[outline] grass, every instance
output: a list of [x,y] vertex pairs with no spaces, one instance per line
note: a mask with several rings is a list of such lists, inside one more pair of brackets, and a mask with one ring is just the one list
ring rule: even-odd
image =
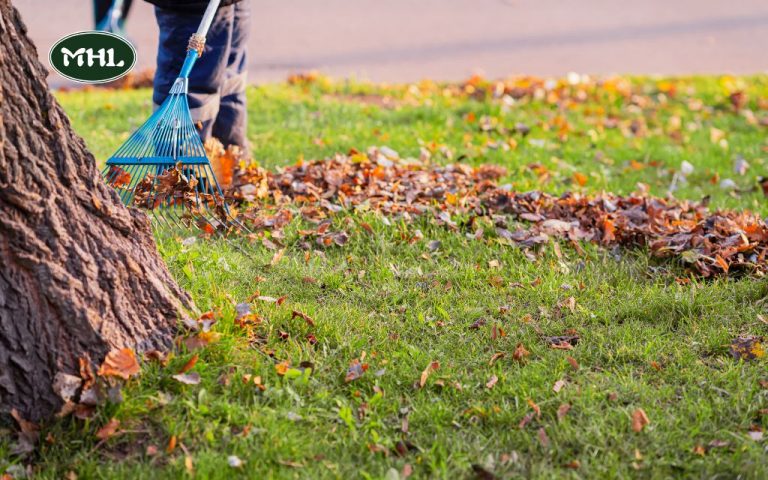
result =
[[[166,369],[147,362],[140,377],[127,383],[123,403],[106,405],[89,421],[63,420],[46,427],[48,438],[35,457],[36,478],[61,478],[73,471],[80,478],[398,478],[408,464],[417,478],[471,478],[476,464],[501,477],[564,478],[766,478],[766,441],[750,439],[749,430],[768,426],[760,410],[768,408],[766,360],[735,362],[727,352],[731,339],[740,334],[768,335],[758,315],[765,314],[768,283],[754,278],[703,280],[688,276],[678,265],[653,261],[641,250],[606,250],[587,244],[582,254],[563,244],[560,256],[550,244],[533,261],[517,249],[452,233],[422,218],[410,227],[396,221],[389,225],[376,215],[340,215],[334,220],[354,233],[348,245],[306,258],[300,248],[290,247],[282,261],[268,269],[273,252],[254,246],[249,259],[225,242],[202,240],[186,245],[173,235],[158,233],[159,249],[180,283],[191,293],[199,309],[220,311],[215,330],[221,338],[200,352],[201,385],[184,386],[170,378],[193,354],[180,350]],[[250,136],[254,158],[269,168],[371,145],[387,145],[405,156],[418,156],[423,147],[439,162],[498,163],[508,168],[507,181],[517,190],[632,192],[640,181],[662,196],[683,159],[696,167],[676,196],[695,200],[709,194],[712,208],[742,208],[768,214],[761,190],[748,191],[766,165],[766,127],[759,124],[761,100],[768,98],[768,77],[631,78],[633,91],[650,102],[636,108],[601,86],[588,101],[561,108],[543,99],[475,100],[430,84],[408,87],[324,81],[249,88]],[[148,90],[121,92],[71,92],[58,94],[74,125],[102,162],[151,111]],[[254,302],[252,309],[266,319],[259,330],[274,359],[257,350],[233,323],[234,306],[256,292],[288,299],[281,305]],[[619,129],[601,129],[595,120],[612,115],[627,123],[641,118],[649,132],[644,136],[623,135]],[[549,348],[541,336],[561,334],[575,328],[582,340],[571,352]],[[279,377],[274,364],[281,360],[314,362],[312,376]],[[727,95],[734,88],[744,89],[758,121],[730,109]],[[93,433],[113,416],[129,431],[100,444]],[[528,135],[479,129],[483,117],[512,129],[519,122],[531,127]],[[358,357],[371,366],[359,381],[344,383],[347,366]],[[639,407],[651,421],[641,433],[632,430],[631,414]],[[431,361],[441,362],[421,389],[414,386]],[[735,179],[741,193],[727,192],[712,177]],[[752,165],[744,177],[731,171],[738,155]],[[524,429],[518,425],[532,410],[529,399],[542,409]],[[265,392],[242,380],[243,375],[262,376]],[[425,238],[412,244],[402,239],[416,227]],[[316,320],[312,329],[290,311],[300,310]],[[516,362],[512,353],[520,342],[531,354]],[[558,116],[568,121],[567,139],[558,135]],[[0,438],[0,472],[10,444]],[[241,468],[227,466],[230,454],[244,460]],[[573,406],[564,419],[556,418],[561,404]],[[528,167],[533,162],[546,167],[546,177]],[[169,454],[165,449],[174,435],[180,444]],[[432,239],[443,243],[434,253],[426,247]],[[313,347],[304,338],[310,331],[319,339]],[[577,301],[572,311],[562,303],[571,296]],[[373,226],[373,235],[362,231],[363,220]],[[558,379],[567,383],[558,393],[552,389]],[[151,444],[160,451],[155,457],[145,454]],[[706,107],[698,111],[690,102],[699,99]],[[397,455],[398,441],[411,447]],[[296,237],[295,226],[288,233],[289,246]],[[574,357],[580,366],[574,370],[566,357]],[[492,389],[485,386],[494,375],[499,379]],[[490,364],[497,351],[507,355]],[[682,136],[672,133],[680,122]]]

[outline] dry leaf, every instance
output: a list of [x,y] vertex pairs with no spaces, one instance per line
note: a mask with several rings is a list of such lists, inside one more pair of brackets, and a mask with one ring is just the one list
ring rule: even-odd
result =
[[140,374],[140,367],[133,350],[129,348],[125,348],[118,350],[114,350],[108,353],[101,366],[98,371],[98,376],[113,376],[122,378],[126,380],[131,376]]
[[529,398],[527,401],[528,405],[533,409],[536,414],[536,417],[539,418],[541,417],[541,410],[539,406],[531,399]]
[[120,421],[112,417],[103,427],[96,432],[95,436],[100,440],[105,440],[113,436],[117,431],[120,425]]
[[345,377],[345,383],[349,383],[358,379],[367,371],[369,365],[361,363],[359,359],[354,359],[350,364],[347,370]]
[[526,357],[530,355],[530,352],[524,347],[522,343],[518,343],[514,351],[513,355],[513,359],[517,361],[521,361]]
[[574,357],[568,356],[566,359],[570,365],[574,370],[578,370],[579,368],[579,364],[577,360]]
[[553,389],[554,392],[557,393],[566,385],[566,382],[562,379],[555,382],[552,389]]
[[495,375],[493,375],[488,381],[485,386],[487,387],[485,388],[491,389],[495,386],[498,380],[498,377]]
[[196,364],[198,360],[199,356],[198,354],[195,354],[185,363],[179,371],[178,373],[181,374],[185,373],[192,369]]
[[731,341],[730,352],[734,359],[747,361],[761,358],[765,356],[765,347],[763,344],[763,337],[759,336],[740,336]]
[[276,373],[280,376],[284,376],[290,367],[290,362],[287,360],[277,363],[275,366]]
[[557,415],[558,421],[562,421],[567,415],[571,409],[573,407],[569,404],[565,403],[560,405],[557,411]]
[[547,448],[549,447],[550,441],[548,436],[544,427],[540,427],[537,434],[539,442],[542,446],[542,447]]
[[188,385],[196,385],[201,382],[201,378],[199,374],[195,372],[191,373],[184,373],[171,376],[179,382]]
[[422,388],[424,387],[430,374],[440,368],[440,363],[437,361],[432,361],[425,369],[421,374],[419,382],[419,387]]
[[644,410],[642,408],[638,408],[633,412],[632,417],[632,429],[636,432],[641,432],[644,428],[646,426],[650,424],[650,421]]
[[307,315],[301,312],[295,310],[293,311],[292,312],[292,318],[298,317],[303,319],[309,326],[314,327],[315,323],[313,319]]

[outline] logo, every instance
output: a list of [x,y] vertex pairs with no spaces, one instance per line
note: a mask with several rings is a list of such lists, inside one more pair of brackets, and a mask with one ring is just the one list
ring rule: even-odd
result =
[[52,67],[63,76],[72,80],[84,83],[102,83],[116,80],[128,73],[135,65],[137,56],[134,47],[125,39],[112,33],[99,31],[87,31],[71,34],[61,39],[53,45],[49,53],[49,61]]

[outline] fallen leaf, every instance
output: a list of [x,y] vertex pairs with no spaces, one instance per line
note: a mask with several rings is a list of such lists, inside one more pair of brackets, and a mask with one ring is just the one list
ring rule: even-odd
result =
[[440,368],[440,363],[437,361],[432,361],[425,369],[421,374],[419,382],[419,387],[422,388],[426,385],[427,380],[430,374]]
[[196,385],[201,382],[201,378],[199,374],[195,372],[191,373],[184,373],[171,376],[179,382],[188,385]]
[[558,393],[566,384],[566,382],[564,380],[560,379],[554,383],[553,388],[552,388],[555,393]]
[[730,352],[734,359],[747,361],[761,358],[765,356],[765,347],[763,344],[764,338],[760,336],[740,336],[731,341]]
[[193,368],[196,364],[198,360],[199,356],[198,354],[195,354],[186,362],[178,372],[180,374],[186,373],[187,372]]
[[313,319],[307,315],[301,312],[295,310],[293,311],[292,312],[292,318],[298,317],[303,319],[309,326],[314,327],[315,323]]
[[566,359],[570,365],[574,370],[578,370],[579,368],[579,364],[577,360],[574,357],[568,356]]
[[492,365],[497,361],[502,358],[506,355],[504,352],[498,352],[493,355],[492,356],[489,362],[489,365]]
[[129,348],[124,348],[117,350],[113,350],[108,353],[98,371],[98,376],[113,376],[122,378],[126,380],[135,375],[140,374],[140,367],[133,350]]
[[526,357],[530,355],[530,352],[524,347],[522,343],[518,343],[513,353],[513,359],[517,361],[521,361]]
[[473,471],[475,479],[480,480],[495,480],[497,479],[496,475],[484,467],[478,464],[472,464],[471,467]]
[[533,409],[536,414],[536,417],[539,418],[541,417],[541,410],[540,408],[532,399],[528,398],[527,401],[528,405]]
[[567,415],[571,409],[573,407],[569,404],[565,403],[559,406],[557,411],[557,415],[558,421],[562,421]]
[[487,387],[485,388],[491,389],[495,386],[498,381],[498,377],[495,375],[493,375],[488,381],[485,386]]
[[547,448],[549,447],[550,441],[548,436],[544,427],[540,427],[537,434],[539,442],[542,446],[542,447]]
[[358,379],[362,377],[362,376],[368,368],[368,365],[361,363],[359,359],[354,359],[350,364],[347,370],[345,377],[345,383],[349,383]]
[[276,363],[275,367],[276,373],[280,376],[284,376],[287,372],[290,367],[290,362],[286,360]]
[[632,429],[636,432],[641,432],[646,426],[650,424],[650,421],[644,410],[641,408],[637,408],[632,414]]
[[112,417],[105,425],[96,432],[95,436],[100,440],[105,440],[113,436],[117,431],[120,425],[120,421]]

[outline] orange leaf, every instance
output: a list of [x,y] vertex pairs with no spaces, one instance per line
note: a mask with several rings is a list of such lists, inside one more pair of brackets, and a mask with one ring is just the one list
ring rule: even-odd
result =
[[536,414],[537,417],[541,417],[541,410],[539,406],[531,399],[529,398],[527,401],[528,405],[533,409]]
[[293,311],[292,312],[292,318],[296,318],[297,317],[301,318],[310,326],[314,327],[315,323],[313,319],[304,313],[295,310]]
[[715,259],[720,267],[722,268],[725,273],[728,273],[729,269],[729,265],[720,255],[716,255]]
[[427,367],[421,374],[419,384],[420,388],[424,387],[429,376],[433,372],[440,368],[440,364],[438,361],[432,361]]
[[114,350],[108,353],[101,366],[98,371],[98,376],[111,376],[120,377],[126,380],[131,376],[140,374],[140,367],[133,350],[129,348],[124,348],[119,350]]
[[111,437],[116,433],[118,428],[120,424],[120,421],[112,417],[103,427],[96,432],[95,436],[100,440],[105,440]]
[[650,421],[647,415],[642,408],[638,408],[633,412],[632,417],[632,429],[636,432],[641,432],[646,425],[650,424]]
[[577,172],[573,175],[574,180],[578,185],[582,186],[582,187],[586,185],[588,181],[588,177],[584,174]]
[[615,233],[616,229],[613,221],[607,218],[603,221],[603,236],[602,241],[605,243],[609,243],[615,241]]
[[275,367],[276,371],[279,376],[284,376],[290,367],[290,362],[286,360],[281,362],[275,365]]
[[518,343],[514,351],[513,355],[513,359],[517,361],[521,361],[526,356],[530,355],[530,352],[526,350],[522,343]]
[[185,373],[190,370],[194,367],[198,360],[199,356],[200,355],[196,354],[190,358],[179,371],[180,374]]

